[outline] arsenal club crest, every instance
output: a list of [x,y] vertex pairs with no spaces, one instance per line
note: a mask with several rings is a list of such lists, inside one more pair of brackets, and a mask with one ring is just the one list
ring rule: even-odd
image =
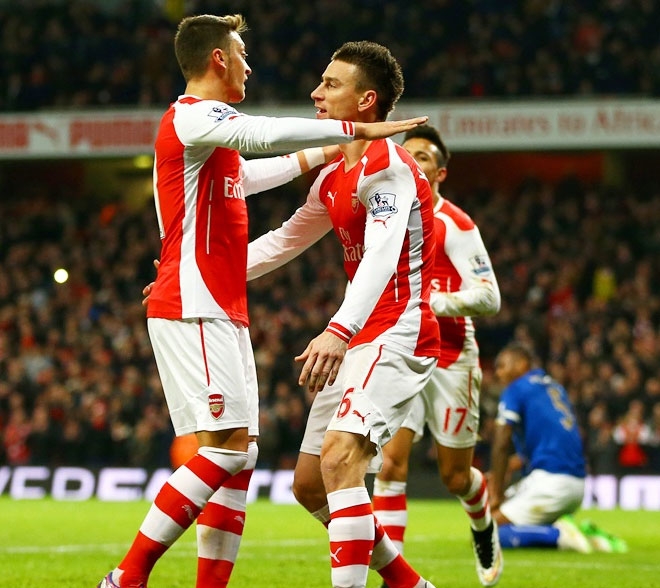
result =
[[225,405],[224,396],[219,393],[209,395],[208,399],[210,412],[214,419],[219,419],[224,413],[225,409]]
[[351,195],[351,205],[352,211],[355,215],[358,211],[359,205],[360,204],[357,192],[352,192]]

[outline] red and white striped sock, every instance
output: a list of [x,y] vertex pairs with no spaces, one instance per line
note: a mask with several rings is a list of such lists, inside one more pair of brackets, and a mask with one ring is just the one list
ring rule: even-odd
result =
[[374,515],[383,526],[386,533],[394,544],[399,553],[403,553],[403,549],[404,535],[407,524],[408,517],[406,499],[406,482],[392,481],[384,481],[376,478],[374,482],[373,503]]
[[323,524],[327,529],[330,521],[330,512],[329,507],[327,504],[316,511],[311,513],[313,517]]
[[328,494],[328,503],[331,519],[328,527],[330,543],[331,573],[332,584],[334,588],[362,588],[366,586],[369,565],[374,543],[374,519],[369,495],[366,487],[356,487],[335,491]]
[[159,492],[144,520],[131,547],[113,575],[119,581],[122,588],[145,584],[152,569],[158,559],[181,535],[193,522],[214,492],[230,477],[244,468],[247,458],[247,453],[210,447],[201,447],[195,455],[172,474]]
[[248,447],[248,459],[244,469],[227,480],[211,497],[197,519],[198,566],[196,588],[226,588],[236,560],[245,523],[247,494],[249,483],[257,461],[258,449],[256,442],[249,442]]
[[[424,579],[414,570],[398,551],[395,545],[387,535],[378,520],[374,519],[375,527],[374,545],[369,568],[378,572],[388,586],[400,588],[424,588],[426,584]],[[325,506],[311,514],[327,528],[330,520],[329,507]]]
[[410,565],[398,551],[393,541],[389,538],[380,522],[376,519],[374,547],[370,564],[370,568],[378,572],[388,586],[400,588],[422,588],[426,586],[426,582]]
[[477,468],[471,467],[472,482],[470,488],[467,494],[458,497],[466,512],[470,518],[472,528],[478,531],[485,530],[489,525],[491,521],[491,515],[488,500],[488,494],[485,476]]

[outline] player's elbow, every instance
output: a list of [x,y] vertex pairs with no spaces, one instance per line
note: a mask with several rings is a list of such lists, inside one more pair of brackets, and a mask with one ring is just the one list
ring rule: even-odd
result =
[[484,298],[484,303],[482,315],[485,316],[492,316],[498,313],[501,307],[501,297],[499,291],[496,287],[490,285],[486,290]]

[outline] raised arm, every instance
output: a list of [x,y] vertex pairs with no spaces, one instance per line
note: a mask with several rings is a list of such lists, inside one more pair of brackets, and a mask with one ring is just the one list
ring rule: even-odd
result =
[[251,116],[240,113],[230,106],[221,102],[204,100],[190,103],[177,102],[174,123],[178,136],[185,145],[212,146],[219,146],[246,152],[256,153],[283,150],[303,149],[309,147],[347,143],[355,139],[376,139],[407,131],[424,122],[428,117],[421,117],[404,121],[391,121],[376,123],[354,123],[349,121],[329,120],[322,120],[288,117],[281,118],[258,116]]
[[318,178],[311,190],[304,205],[296,210],[294,214],[277,229],[269,232],[249,243],[248,247],[247,268],[247,277],[248,281],[259,277],[282,266],[296,257],[320,239],[333,227],[325,207],[318,198]]
[[334,158],[338,152],[338,146],[328,146],[321,148],[310,148],[290,154],[278,157],[260,158],[248,160],[241,158],[241,172],[246,196],[268,190],[289,182],[300,175]]

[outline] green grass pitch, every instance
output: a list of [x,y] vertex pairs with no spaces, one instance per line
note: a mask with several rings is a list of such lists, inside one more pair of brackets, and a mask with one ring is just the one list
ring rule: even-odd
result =
[[[149,505],[145,502],[128,503],[29,501],[13,501],[3,497],[0,501],[0,588],[93,588],[103,575],[118,563],[131,541]],[[588,516],[608,530],[625,538],[630,546],[629,554],[596,554],[588,555],[550,550],[521,550],[505,552],[505,567],[499,586],[513,588],[660,588],[660,512],[591,511],[580,513],[577,519]],[[231,586],[250,588],[317,588],[330,586],[326,536],[325,529],[298,506],[273,505],[265,500],[249,505],[244,539],[231,582]],[[410,501],[406,554],[413,565],[439,588],[478,587],[470,544],[467,519],[457,503],[452,501]],[[195,584],[196,556],[193,531],[189,530],[158,563],[150,579],[150,588],[192,588]],[[380,587],[379,577],[371,571],[368,587]]]

